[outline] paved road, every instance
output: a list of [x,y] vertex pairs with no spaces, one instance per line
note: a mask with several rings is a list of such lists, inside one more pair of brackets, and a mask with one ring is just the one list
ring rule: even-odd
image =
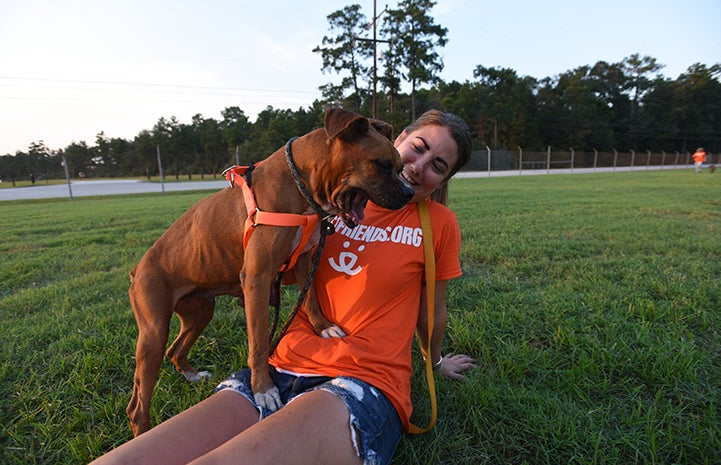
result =
[[[161,193],[163,188],[160,183],[135,180],[84,180],[80,181],[72,181],[69,189],[68,184],[46,185],[40,184],[33,186],[14,188],[0,188],[0,201],[9,200],[17,200],[70,197],[71,188],[73,197],[146,193]],[[620,171],[639,171],[669,169],[694,168],[690,166],[647,166],[607,168],[585,168],[545,170],[523,170],[521,174],[518,170],[508,171],[472,172],[462,172],[457,174],[455,178],[466,178],[539,175],[548,174],[573,174]],[[208,181],[177,182],[165,183],[164,188],[166,192],[196,190],[220,190],[229,184],[224,180]]]
[[[17,188],[6,188],[0,189],[0,201],[7,200],[54,198],[65,197],[69,198],[71,189],[73,197],[145,193],[161,193],[163,188],[160,183],[135,180],[100,180],[96,181],[85,180],[81,181],[72,181],[69,189],[68,184],[44,185],[40,184],[32,186]],[[164,183],[165,192],[196,190],[204,190],[221,189],[228,186],[228,181],[224,180]]]

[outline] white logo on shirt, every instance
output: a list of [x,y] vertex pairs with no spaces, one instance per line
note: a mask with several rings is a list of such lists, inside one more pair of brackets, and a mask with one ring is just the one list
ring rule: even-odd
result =
[[[346,251],[341,251],[337,262],[333,257],[329,258],[329,263],[332,268],[339,272],[345,273],[350,276],[356,275],[361,271],[362,267],[360,266],[355,267],[358,257],[355,253]],[[350,245],[350,241],[345,241],[342,246],[347,249]],[[362,252],[366,247],[362,245],[358,247],[358,252]]]
[[398,244],[410,245],[414,247],[420,247],[422,243],[422,228],[418,227],[411,227],[402,225],[390,226],[384,228],[380,228],[372,225],[359,225],[352,229],[346,226],[338,216],[333,222],[335,227],[336,232],[350,239],[368,243],[377,242],[390,242]]

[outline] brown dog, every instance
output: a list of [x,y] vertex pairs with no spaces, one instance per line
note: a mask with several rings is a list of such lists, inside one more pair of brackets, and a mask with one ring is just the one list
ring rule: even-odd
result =
[[[269,376],[269,299],[273,282],[281,267],[291,254],[299,227],[260,225],[253,230],[244,249],[244,223],[248,215],[241,188],[227,188],[200,201],[179,218],[154,244],[130,273],[129,296],[139,330],[136,352],[136,365],[132,397],[126,410],[135,436],[150,429],[149,408],[168,338],[172,312],[178,313],[181,324],[179,334],[166,353],[177,369],[191,382],[211,375],[206,372],[197,372],[187,360],[188,352],[213,316],[216,295],[234,295],[243,298],[247,323],[249,352],[247,362],[252,371],[252,389],[258,404],[275,409],[282,405],[278,393]],[[368,199],[385,208],[399,209],[413,197],[413,189],[398,176],[403,164],[391,141],[390,125],[335,108],[326,112],[324,128],[313,131],[292,142],[292,155],[303,185],[317,204],[328,214],[340,216],[348,226],[353,227],[363,219],[363,210]],[[294,179],[282,147],[259,164],[252,173],[252,184],[259,211],[301,214],[314,213]],[[302,284],[310,269],[310,251],[298,258],[294,271],[297,281]],[[319,334],[332,324],[308,307],[314,327]]]

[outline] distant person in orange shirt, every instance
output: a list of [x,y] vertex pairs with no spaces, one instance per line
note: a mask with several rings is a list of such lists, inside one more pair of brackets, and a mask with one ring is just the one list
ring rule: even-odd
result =
[[[369,201],[361,224],[352,229],[335,220],[336,232],[327,237],[313,285],[325,316],[339,327],[339,337],[322,338],[315,333],[305,313],[299,311],[270,359],[271,375],[286,405],[274,412],[257,406],[250,388],[250,371],[244,368],[218,385],[215,394],[98,459],[97,464],[122,463],[200,463],[305,464],[333,463],[354,464],[389,464],[403,432],[408,432],[411,412],[411,348],[416,333],[425,348],[430,338],[431,358],[439,374],[460,380],[464,371],[475,367],[475,360],[465,354],[441,354],[447,316],[445,298],[448,281],[461,275],[459,256],[462,235],[455,215],[445,204],[448,180],[470,159],[471,139],[468,125],[453,115],[431,109],[408,126],[394,141],[405,167],[401,174],[416,192],[414,198],[400,210],[386,210]],[[418,202],[427,203],[430,212],[436,269],[433,333],[428,335],[425,301],[424,260]]]
[[703,148],[699,147],[693,155],[696,173],[701,173],[702,169],[702,165],[706,160],[706,152]]

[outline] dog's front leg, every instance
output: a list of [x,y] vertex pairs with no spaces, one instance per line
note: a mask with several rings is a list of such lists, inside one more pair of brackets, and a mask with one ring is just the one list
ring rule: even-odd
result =
[[243,291],[245,298],[245,307],[248,335],[248,365],[251,371],[251,386],[255,400],[258,405],[271,410],[276,410],[283,406],[278,389],[273,383],[270,377],[268,360],[269,356],[269,326],[268,303],[273,276],[268,277],[263,274],[249,272],[241,276]]

